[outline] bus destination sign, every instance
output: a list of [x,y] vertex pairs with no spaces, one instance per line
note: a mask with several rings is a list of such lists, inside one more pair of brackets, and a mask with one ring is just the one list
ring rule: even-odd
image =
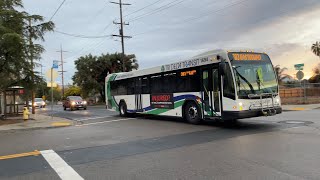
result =
[[152,108],[165,109],[174,109],[174,107],[173,94],[151,94],[150,97],[150,103]]
[[232,53],[233,59],[239,61],[258,61],[262,60],[262,58],[261,54],[247,53]]

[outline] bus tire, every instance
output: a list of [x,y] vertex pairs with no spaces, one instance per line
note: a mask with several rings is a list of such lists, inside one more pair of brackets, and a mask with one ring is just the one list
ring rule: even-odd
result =
[[128,113],[127,112],[127,107],[125,102],[121,101],[119,105],[119,112],[121,117],[127,117]]
[[184,107],[184,117],[189,123],[194,124],[200,124],[202,120],[201,119],[201,112],[199,107],[196,103],[192,102],[188,102]]

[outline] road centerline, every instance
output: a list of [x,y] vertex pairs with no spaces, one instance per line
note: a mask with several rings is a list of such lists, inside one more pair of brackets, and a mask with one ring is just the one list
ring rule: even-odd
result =
[[14,154],[2,156],[0,156],[0,160],[4,160],[9,159],[18,158],[30,156],[37,156],[41,154],[40,151],[34,150],[36,151],[23,153],[18,154]]
[[40,151],[43,157],[59,176],[62,180],[71,180],[69,179],[76,180],[84,180],[78,173],[61,158],[55,151],[51,150],[43,150],[45,151]]

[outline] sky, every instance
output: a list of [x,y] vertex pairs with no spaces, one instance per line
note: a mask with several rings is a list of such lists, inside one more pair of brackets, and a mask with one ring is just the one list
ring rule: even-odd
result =
[[[295,76],[294,64],[305,63],[304,73],[306,78],[312,77],[312,69],[320,62],[320,58],[311,53],[311,45],[320,39],[320,0],[203,0],[199,1],[191,0],[122,0],[132,5],[123,7],[124,21],[131,25],[124,27],[124,34],[133,38],[125,40],[125,53],[130,54],[135,54],[141,69],[147,68],[186,59],[210,50],[219,49],[237,49],[241,50],[254,49],[268,53],[274,65],[279,65],[288,69],[287,74]],[[75,71],[74,61],[81,56],[89,54],[98,55],[105,53],[121,52],[121,46],[120,39],[113,38],[109,35],[119,33],[119,27],[111,23],[119,20],[119,6],[104,0],[66,0],[52,20],[56,26],[56,31],[79,35],[94,36],[103,36],[103,38],[92,38],[88,39],[72,37],[55,32],[45,34],[45,42],[40,42],[46,50],[42,56],[41,62],[44,66],[43,70],[44,74],[52,65],[52,60],[60,60],[60,46],[67,52],[63,52],[65,71],[65,84],[72,83],[71,79]],[[25,10],[31,14],[38,14],[49,20],[63,0],[23,0]],[[56,82],[62,82],[59,77]]]

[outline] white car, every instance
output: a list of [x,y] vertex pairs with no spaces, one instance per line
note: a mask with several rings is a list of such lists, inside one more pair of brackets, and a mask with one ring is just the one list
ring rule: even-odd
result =
[[[34,105],[32,106],[36,107],[45,108],[46,106],[45,100],[44,102],[42,98],[35,98],[34,101]],[[29,100],[29,106],[33,105],[32,104],[31,100],[30,102]]]

